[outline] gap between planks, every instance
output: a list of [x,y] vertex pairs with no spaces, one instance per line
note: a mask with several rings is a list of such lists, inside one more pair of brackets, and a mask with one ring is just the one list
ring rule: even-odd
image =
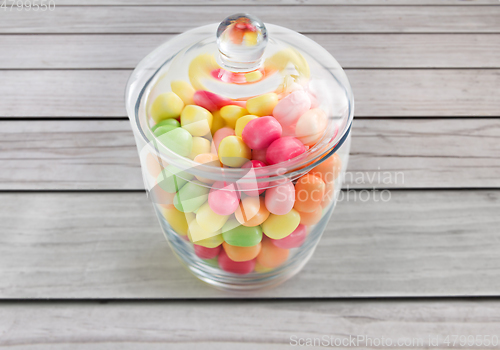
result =
[[[500,35],[481,34],[311,34],[307,36],[325,48],[338,60],[342,67],[360,69],[379,68],[438,68],[442,69],[465,68],[499,68],[500,44]],[[42,35],[5,35],[0,35],[0,69],[128,69],[133,69],[149,52],[174,36],[162,34],[111,34],[93,35],[79,34],[57,35],[50,34]]]
[[[474,69],[462,70],[458,69],[386,70],[377,70],[347,69],[346,72],[355,95],[356,107],[354,115],[368,117],[411,117],[435,117],[478,116],[487,117],[500,115],[500,101],[494,93],[500,84],[500,69]],[[38,71],[0,71],[0,95],[3,99],[0,109],[0,116],[25,118],[34,117],[69,117],[78,116],[121,117],[126,116],[124,97],[124,92],[131,70],[96,70],[80,71],[70,70]]]
[[[446,119],[384,119],[354,120],[352,146],[345,186],[349,188],[438,188],[442,187],[493,188],[500,187],[500,143],[500,119],[466,119],[450,122]],[[98,190],[144,189],[135,141],[128,120],[87,121],[54,121],[0,121],[0,144],[2,172],[0,176],[0,189],[9,190],[85,190],[89,189]],[[385,184],[386,173],[394,180]]]
[[359,297],[497,296],[500,289],[500,243],[498,239],[500,190],[476,190],[472,191],[394,191],[387,202],[343,200],[339,203],[314,255],[301,273],[276,289],[247,293],[229,293],[214,289],[195,279],[184,269],[170,251],[146,196],[141,193],[0,193],[0,267],[0,297],[5,299],[68,298],[84,299],[147,298],[274,298]]
[[288,6],[284,12],[282,6],[231,6],[229,11],[221,14],[221,6],[156,6],[78,7],[58,7],[53,11],[38,13],[30,11],[0,11],[0,33],[178,33],[193,28],[193,23],[200,25],[219,22],[232,13],[249,12],[259,17],[265,22],[284,26],[303,33],[404,33],[500,33],[500,6],[338,6]]
[[[172,346],[178,349],[253,349],[257,347],[269,349],[289,349],[292,335],[298,338],[313,338],[332,337],[344,340],[361,335],[366,337],[391,339],[395,343],[401,339],[421,342],[425,348],[430,338],[438,337],[440,346],[432,346],[432,349],[450,349],[443,341],[449,334],[464,335],[489,334],[496,335],[498,330],[500,303],[495,300],[482,300],[418,301],[347,301],[339,302],[315,301],[255,302],[238,301],[210,302],[140,303],[114,302],[109,304],[79,303],[52,304],[38,303],[4,305],[0,317],[0,347],[19,349],[88,349],[164,349]],[[381,348],[361,343],[360,348]],[[467,348],[485,348],[480,346]]]

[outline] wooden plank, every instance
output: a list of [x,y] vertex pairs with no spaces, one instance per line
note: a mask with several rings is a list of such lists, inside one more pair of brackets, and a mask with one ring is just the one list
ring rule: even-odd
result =
[[[316,41],[330,52],[344,68],[500,68],[500,36],[487,34],[310,34],[306,36]],[[0,35],[0,69],[84,69],[135,68],[139,61],[159,45],[173,37],[173,35],[155,34],[130,34],[86,35],[78,34],[74,35]]]
[[70,193],[0,193],[0,298],[167,298],[314,297],[435,296],[499,295],[500,286],[500,243],[498,239],[500,191],[486,190],[462,191],[392,191],[389,201],[343,199],[338,206],[314,255],[301,273],[277,288],[250,293],[231,293],[219,291],[195,279],[180,264],[170,251],[144,193]]
[[[485,188],[500,187],[500,146],[498,142],[500,135],[500,119],[433,120],[388,120],[358,120],[354,122],[351,155],[345,184],[346,188],[453,188],[458,187]],[[1,160],[0,189],[9,190],[69,189],[73,190],[98,189],[143,189],[140,166],[134,139],[128,121],[77,121],[5,121],[0,123],[0,144]]]
[[308,33],[377,33],[500,33],[500,6],[311,6],[307,7],[291,6],[232,6],[228,8],[213,6],[103,6],[94,7],[83,6],[59,6],[53,11],[38,12],[30,11],[0,11],[0,33],[177,33],[208,23],[219,23],[228,15],[241,12],[253,13],[265,22],[285,26],[297,31]]
[[[88,303],[37,303],[4,305],[0,316],[1,346],[6,348],[41,349],[94,349],[98,348],[115,349],[163,349],[173,347],[177,349],[253,349],[257,348],[274,349],[289,349],[292,343],[298,346],[299,339],[304,343],[309,339],[320,339],[316,343],[335,347],[335,341],[349,344],[350,336],[356,340],[348,347],[368,349],[379,348],[375,339],[384,344],[401,344],[400,348],[417,348],[450,349],[444,342],[447,335],[490,335],[486,338],[481,336],[471,342],[472,346],[465,345],[469,349],[498,349],[498,342],[494,339],[495,346],[474,345],[497,335],[500,303],[494,300],[469,300],[395,301],[240,301],[212,301],[140,302],[112,302],[108,304]],[[439,342],[435,345],[429,341],[429,337]],[[357,335],[372,339],[370,343]]]
[[144,0],[146,1],[133,0],[57,0],[57,6],[75,6],[131,5],[137,6],[140,5],[183,5],[187,6],[192,5],[223,5],[227,6],[242,5],[257,5],[261,6],[278,5],[295,5],[299,6],[318,5],[378,5],[382,6],[393,5],[403,6],[410,5],[417,5],[422,6],[426,5],[437,6],[465,6],[488,5],[496,5],[499,3],[495,0],[207,0]]
[[[500,101],[495,93],[500,85],[500,69],[438,70],[433,69],[425,70],[350,69],[346,71],[355,95],[356,105],[355,115],[359,117],[404,117],[419,116],[423,117],[484,116],[500,116]],[[0,95],[3,99],[0,109],[0,116],[12,118],[43,117],[126,117],[124,97],[124,89],[131,72],[127,70],[89,70],[79,71],[67,70],[45,71],[8,71],[0,71]]]

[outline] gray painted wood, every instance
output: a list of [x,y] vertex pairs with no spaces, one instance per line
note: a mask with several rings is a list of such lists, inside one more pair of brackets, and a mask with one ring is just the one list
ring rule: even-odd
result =
[[[361,301],[278,301],[232,302],[228,301],[170,302],[112,302],[108,304],[86,303],[69,303],[51,304],[47,303],[13,304],[3,306],[0,316],[0,347],[31,349],[155,349],[290,349],[290,340],[328,337],[328,342],[342,340],[363,335],[372,339],[384,337],[397,345],[398,340],[411,345],[414,340],[415,346],[402,346],[393,348],[419,348],[446,349],[453,348],[443,343],[446,335],[498,335],[500,303],[492,300],[374,301]],[[379,349],[383,347],[366,344],[360,339],[359,345],[343,348]],[[493,349],[499,346],[466,346],[467,349]],[[437,347],[429,343],[429,336],[440,339]],[[455,348],[460,348],[458,341]]]
[[[487,34],[309,34],[306,35],[327,49],[339,62],[345,68],[500,68],[500,36]],[[165,34],[113,34],[93,35],[78,34],[74,35],[0,35],[0,69],[44,69],[135,68],[139,61],[155,48],[174,36]]]
[[241,12],[251,13],[261,18],[264,22],[285,26],[298,31],[309,33],[382,33],[500,33],[500,6],[311,6],[307,7],[289,6],[285,8],[281,6],[232,6],[228,7],[212,6],[133,6],[66,7],[60,6],[53,11],[38,12],[28,11],[0,11],[0,33],[178,33],[202,25],[222,21],[226,16]]
[[[356,103],[355,115],[366,117],[443,117],[464,116],[468,117],[489,116],[500,117],[500,101],[495,93],[500,85],[500,69],[444,69],[400,70],[380,69],[348,69],[346,72],[354,92]],[[127,70],[85,70],[81,71],[67,70],[45,71],[7,70],[0,72],[0,94],[3,98],[0,108],[0,116],[12,118],[47,117],[126,117],[124,97],[124,90],[131,71]]]
[[[356,120],[353,127],[353,140],[345,186],[351,188],[407,188],[500,187],[500,145],[498,141],[500,134],[500,119],[427,120],[423,119],[409,120],[386,119],[382,120]],[[2,154],[0,161],[0,189],[15,190],[36,189],[110,189],[114,190],[143,189],[137,150],[128,121],[76,121],[0,121],[0,150]]]
[[228,6],[241,5],[257,5],[261,6],[276,5],[295,5],[299,6],[316,5],[366,5],[375,6],[379,5],[383,6],[390,5],[417,5],[422,6],[427,5],[438,6],[464,6],[487,5],[496,5],[499,3],[495,0],[236,0],[144,0],[146,1],[135,0],[58,0],[57,5],[69,6],[74,5],[78,6],[107,5],[201,5],[224,5]]
[[423,191],[392,191],[390,201],[356,201],[351,197],[340,202],[314,255],[301,273],[277,288],[244,294],[233,294],[216,290],[195,279],[180,264],[170,251],[144,193],[63,193],[0,193],[0,298],[170,298],[306,297],[401,296],[439,296],[498,295],[500,288],[500,242],[498,236],[500,201],[500,191],[486,190],[464,191]]

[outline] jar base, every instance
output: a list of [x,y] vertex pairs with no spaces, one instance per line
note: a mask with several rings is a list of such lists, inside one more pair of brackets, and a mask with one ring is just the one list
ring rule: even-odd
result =
[[212,266],[195,254],[192,245],[186,242],[184,238],[178,235],[174,232],[163,218],[159,216],[163,232],[172,250],[176,256],[187,269],[196,277],[202,281],[218,289],[225,291],[251,291],[272,288],[284,282],[298,273],[307,263],[312,256],[330,218],[334,208],[332,204],[325,214],[322,220],[311,229],[305,242],[301,247],[293,249],[287,262],[279,267],[267,272],[254,272],[243,275],[234,274],[222,270],[215,264]]

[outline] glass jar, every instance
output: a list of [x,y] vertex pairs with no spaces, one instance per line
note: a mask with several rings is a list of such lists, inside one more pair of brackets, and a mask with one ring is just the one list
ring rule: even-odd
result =
[[140,156],[144,185],[153,204],[164,234],[177,257],[198,278],[216,287],[235,290],[248,290],[276,285],[297,273],[311,257],[332,214],[347,164],[354,107],[353,95],[346,75],[335,59],[321,46],[304,36],[282,27],[263,23],[251,15],[239,14],[228,17],[219,24],[206,25],[181,34],[157,48],[139,63],[129,79],[126,94],[126,105]]

